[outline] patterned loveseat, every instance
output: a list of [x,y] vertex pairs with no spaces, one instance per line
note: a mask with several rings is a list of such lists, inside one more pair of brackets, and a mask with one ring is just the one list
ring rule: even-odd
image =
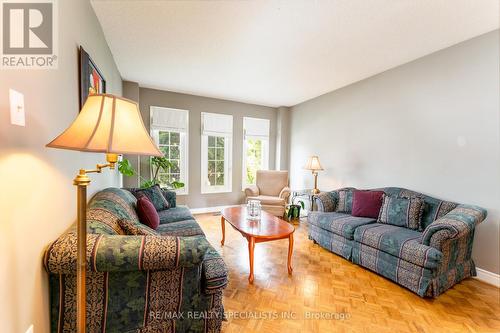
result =
[[[476,275],[475,266],[471,256],[475,225],[485,220],[487,212],[478,206],[458,204],[433,198],[416,192],[400,188],[391,187],[380,189],[388,196],[399,198],[421,198],[424,203],[421,213],[421,229],[416,230],[388,224],[377,223],[376,219],[351,216],[352,208],[353,188],[347,188],[329,192],[324,192],[315,197],[316,211],[311,212],[308,217],[309,238],[323,247],[357,264],[367,268],[407,288],[422,297],[427,296],[436,297],[463,279]],[[387,212],[391,214],[409,214],[405,212]]]
[[[87,333],[99,332],[120,333],[130,332],[145,333],[186,332],[220,332],[223,315],[222,292],[227,283],[227,270],[221,257],[207,241],[202,231],[186,207],[175,207],[175,193],[164,193],[172,208],[163,214],[157,235],[139,236],[125,235],[119,225],[119,220],[125,219],[140,224],[135,211],[136,198],[129,191],[116,188],[109,188],[99,192],[90,200],[87,211],[88,231],[87,261],[88,265],[87,280]],[[51,332],[75,332],[76,308],[76,233],[74,227],[62,235],[47,248],[44,258],[45,267],[49,275]]]

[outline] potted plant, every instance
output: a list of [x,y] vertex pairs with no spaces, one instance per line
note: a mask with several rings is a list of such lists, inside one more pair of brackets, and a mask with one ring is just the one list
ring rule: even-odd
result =
[[[153,171],[153,175],[152,179],[146,179],[139,175],[138,176],[141,182],[140,188],[147,188],[159,183],[158,177],[161,170],[167,172],[174,166],[169,160],[164,157],[151,157],[150,161]],[[128,159],[123,158],[122,160],[118,162],[118,171],[125,176],[133,176],[137,174],[135,170]],[[185,184],[179,181],[173,180],[175,181],[164,183],[166,182],[161,183],[168,189],[174,190],[181,188],[185,186]]]
[[286,220],[290,222],[294,221],[298,221],[300,218],[300,213],[301,207],[303,210],[305,206],[303,201],[299,201],[298,204],[291,204],[287,206],[285,213]]

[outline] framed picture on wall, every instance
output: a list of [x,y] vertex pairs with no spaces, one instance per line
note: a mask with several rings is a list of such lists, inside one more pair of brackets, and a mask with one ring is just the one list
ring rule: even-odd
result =
[[80,80],[80,109],[82,108],[88,96],[94,94],[101,94],[106,93],[106,82],[104,77],[101,72],[96,65],[87,52],[80,46],[79,56]]

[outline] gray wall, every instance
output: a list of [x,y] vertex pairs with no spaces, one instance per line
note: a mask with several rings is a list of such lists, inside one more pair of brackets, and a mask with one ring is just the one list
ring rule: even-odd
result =
[[[139,102],[144,122],[149,131],[150,113],[150,106],[157,106],[189,110],[189,182],[188,195],[178,195],[178,203],[186,204],[191,208],[200,208],[226,205],[241,204],[244,200],[244,194],[242,188],[243,120],[244,116],[263,118],[270,120],[269,168],[274,170],[275,166],[276,126],[276,109],[262,106],[204,97],[145,88],[139,88]],[[233,115],[233,139],[232,192],[228,193],[206,194],[201,194],[201,112],[207,112],[227,114]],[[141,176],[148,178],[150,173],[146,158],[141,158]],[[124,180],[125,186],[135,186],[138,182],[132,178]],[[131,161],[137,157],[130,157]]]
[[[76,220],[76,193],[72,181],[80,168],[92,168],[97,163],[105,161],[104,155],[45,148],[46,144],[65,129],[77,117],[79,109],[78,48],[82,44],[99,67],[107,81],[108,92],[121,95],[121,78],[106,42],[99,23],[88,1],[82,0],[58,1],[59,11],[59,66],[57,70],[0,70],[0,174],[3,180],[2,188],[4,195],[0,201],[0,294],[2,298],[0,305],[0,332],[25,332],[32,323],[36,332],[49,332],[49,312],[48,277],[42,266],[42,255],[46,246],[68,228]],[[26,127],[10,125],[9,98],[9,87],[25,94]],[[92,174],[89,195],[107,186],[120,186],[120,178],[117,171],[104,170],[102,174]]]
[[437,197],[462,203],[476,204],[488,209],[489,218],[477,227],[473,256],[478,267],[499,274],[499,260],[500,186],[499,97],[499,32],[495,31],[454,46],[341,89],[292,107],[291,116],[291,181],[293,188],[311,187],[313,179],[302,167],[309,155],[318,155],[325,169],[319,176],[319,189],[329,190],[348,185],[363,188],[398,186],[420,191]]
[[290,108],[286,107],[279,107],[277,110],[276,135],[276,170],[288,170],[289,160],[289,156],[290,124]]

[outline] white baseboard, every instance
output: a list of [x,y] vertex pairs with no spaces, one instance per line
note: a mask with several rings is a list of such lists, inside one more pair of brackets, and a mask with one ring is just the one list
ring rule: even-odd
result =
[[224,206],[218,206],[212,207],[196,208],[190,209],[190,211],[193,215],[196,214],[200,214],[211,213],[220,212],[222,209],[231,207],[235,207],[244,206],[242,205],[228,205]]
[[493,273],[480,268],[476,268],[477,275],[475,278],[479,280],[492,285],[500,288],[500,275],[498,274]]

